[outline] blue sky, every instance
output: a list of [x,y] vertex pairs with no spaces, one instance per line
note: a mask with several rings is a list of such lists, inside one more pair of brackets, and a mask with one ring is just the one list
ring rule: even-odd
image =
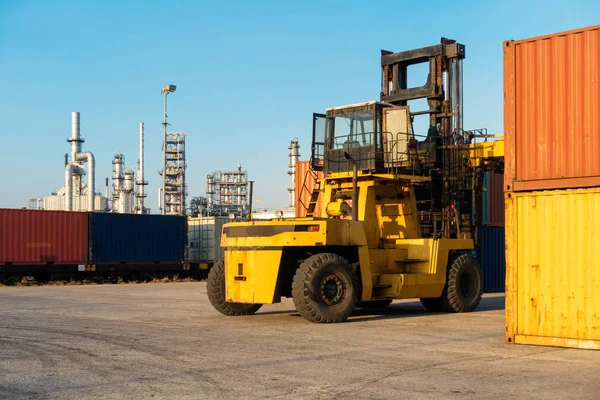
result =
[[312,112],[323,112],[327,107],[378,99],[380,87],[380,49],[400,51],[438,43],[441,36],[455,39],[467,46],[464,77],[465,129],[486,127],[492,133],[502,133],[502,40],[530,37],[599,23],[600,7],[598,2],[509,1],[497,2],[467,1],[458,2],[348,1],[242,1],[214,2],[192,1],[20,1],[0,0],[0,119],[0,168],[0,207],[23,207],[30,197],[42,197],[62,187],[64,153],[69,151],[70,112],[80,110],[84,150],[94,152],[97,166],[97,188],[103,190],[104,177],[110,176],[112,155],[118,151],[125,154],[127,166],[135,169],[138,156],[138,123],[144,121],[146,130],[146,177],[150,182],[148,204],[156,213],[157,192],[160,182],[163,101],[159,91],[164,84],[177,84],[177,92],[169,97],[169,116],[173,131],[187,133],[188,183],[189,195],[204,195],[207,174],[216,169],[231,169],[240,161],[255,182],[255,198],[263,201],[259,207],[283,207],[287,205],[287,147],[293,136],[300,139],[302,160],[309,157]]

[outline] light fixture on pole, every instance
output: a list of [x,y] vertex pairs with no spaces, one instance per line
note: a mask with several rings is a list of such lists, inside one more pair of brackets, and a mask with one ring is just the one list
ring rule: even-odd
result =
[[163,145],[163,159],[162,182],[162,190],[161,197],[162,201],[160,206],[161,208],[161,214],[164,215],[166,214],[166,201],[165,186],[166,164],[166,152],[167,130],[167,126],[170,125],[167,121],[167,97],[169,93],[174,93],[176,89],[176,85],[165,85],[162,89],[160,93],[164,95],[164,120],[163,124],[164,128]]

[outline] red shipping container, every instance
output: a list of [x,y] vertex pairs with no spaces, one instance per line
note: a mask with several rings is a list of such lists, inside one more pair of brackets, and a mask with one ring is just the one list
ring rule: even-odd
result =
[[[300,161],[296,164],[295,173],[295,213],[296,217],[305,217],[312,192],[316,184],[315,176],[319,179],[323,178],[323,173],[320,171],[313,171],[310,164],[310,161]],[[321,199],[320,196],[316,205],[314,215],[316,217],[320,217],[321,209]]]
[[37,265],[44,264],[67,265],[87,265],[88,243],[88,213],[83,212],[50,211],[18,209],[0,209],[0,265]]
[[505,223],[505,206],[503,186],[504,186],[504,176],[502,173],[498,173],[491,171],[487,171],[484,180],[484,185],[485,191],[482,200],[482,217],[484,226],[503,227]]
[[600,25],[528,39],[504,42],[504,91],[505,95],[504,112],[505,140],[505,186],[507,190],[524,191],[559,189],[600,186],[600,117]]

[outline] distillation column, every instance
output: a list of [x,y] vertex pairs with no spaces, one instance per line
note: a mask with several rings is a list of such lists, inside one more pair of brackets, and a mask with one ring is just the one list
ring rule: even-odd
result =
[[146,196],[144,187],[149,184],[144,179],[144,123],[140,121],[139,130],[139,151],[138,170],[137,191],[136,198],[137,200],[135,210],[137,214],[146,214],[146,209],[144,204],[144,200]]
[[289,207],[295,207],[295,198],[296,200],[295,187],[296,187],[295,176],[296,164],[298,163],[300,155],[299,150],[300,147],[297,138],[293,138],[288,149],[290,150],[289,154],[290,164],[289,162],[288,174],[290,177],[290,187],[288,188],[289,196]]
[[71,161],[65,164],[65,209],[69,211],[73,210],[73,201],[74,195],[81,196],[81,186],[82,188],[81,178],[85,173],[82,167],[81,161],[87,163],[87,172],[88,176],[87,189],[88,202],[87,211],[94,211],[95,197],[95,160],[92,152],[81,152],[81,145],[84,141],[80,135],[80,112],[72,112],[72,120],[71,137],[67,140],[71,145]]

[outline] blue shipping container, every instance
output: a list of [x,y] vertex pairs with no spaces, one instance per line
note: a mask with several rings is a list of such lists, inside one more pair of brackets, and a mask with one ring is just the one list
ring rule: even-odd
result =
[[498,227],[482,227],[480,252],[481,256],[481,265],[483,276],[485,292],[505,292],[505,287],[506,263],[505,258],[505,232],[504,228]]
[[186,220],[184,216],[141,215],[131,214],[105,213],[90,213],[89,220],[89,263],[94,265],[111,264],[127,264],[184,263],[185,259],[186,235]]

